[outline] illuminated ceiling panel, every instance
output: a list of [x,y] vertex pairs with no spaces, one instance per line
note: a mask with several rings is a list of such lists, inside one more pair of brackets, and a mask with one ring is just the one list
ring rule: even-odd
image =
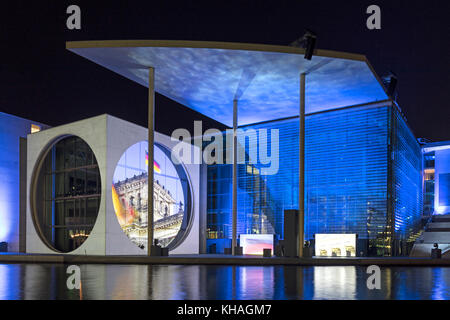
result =
[[299,111],[299,73],[308,72],[306,79],[306,113],[312,113],[342,107],[387,99],[384,89],[364,56],[328,51],[317,50],[311,61],[303,59],[304,49],[290,47],[231,43],[180,41],[136,41],[90,41],[68,42],[66,46],[71,51],[144,86],[148,87],[148,67],[155,67],[155,90],[161,94],[218,121],[231,127],[233,99],[238,99],[240,125],[298,115]]

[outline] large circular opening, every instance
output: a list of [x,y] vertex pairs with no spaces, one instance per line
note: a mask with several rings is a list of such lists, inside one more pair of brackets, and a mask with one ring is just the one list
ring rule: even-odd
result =
[[[187,175],[181,164],[176,164],[171,161],[169,150],[160,144],[155,144],[154,149],[154,237],[162,247],[174,248],[180,244],[190,227],[191,213],[191,193]],[[117,165],[114,173],[112,191],[112,198],[117,219],[123,231],[133,243],[143,249],[147,247],[148,213],[148,141],[141,141],[129,147],[121,157]]]
[[42,240],[53,250],[61,252],[70,252],[81,246],[88,237],[92,230],[96,221],[100,205],[101,187],[100,174],[96,157],[87,143],[77,136],[66,136],[53,143],[45,152],[34,172],[32,190],[32,208],[34,223]]

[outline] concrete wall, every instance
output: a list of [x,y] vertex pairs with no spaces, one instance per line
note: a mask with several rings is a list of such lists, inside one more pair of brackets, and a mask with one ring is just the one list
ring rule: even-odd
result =
[[20,207],[20,138],[25,138],[31,131],[31,124],[37,124],[43,129],[48,128],[48,126],[40,123],[0,112],[0,212],[0,242],[8,242],[8,250],[11,252],[19,252]]

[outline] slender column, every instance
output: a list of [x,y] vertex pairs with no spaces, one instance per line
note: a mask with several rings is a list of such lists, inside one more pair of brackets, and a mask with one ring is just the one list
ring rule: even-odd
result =
[[152,253],[151,251],[151,247],[153,244],[153,223],[154,201],[154,186],[153,182],[154,178],[154,79],[155,81],[154,72],[154,68],[150,66],[149,71],[149,77],[148,100],[148,230],[147,228],[148,238],[147,245],[148,249],[148,253],[149,257]]
[[300,79],[300,99],[299,122],[299,209],[298,242],[298,255],[300,258],[303,257],[304,236],[304,222],[305,196],[304,192],[305,188],[305,78],[306,74],[301,72]]
[[232,190],[232,255],[236,255],[235,249],[237,242],[237,101],[236,98],[233,102],[233,168],[232,173],[233,171]]

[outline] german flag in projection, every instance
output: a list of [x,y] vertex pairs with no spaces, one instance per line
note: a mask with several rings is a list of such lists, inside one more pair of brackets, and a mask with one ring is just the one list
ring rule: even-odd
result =
[[[161,169],[159,164],[155,161],[154,162],[154,172],[159,173],[161,173]],[[146,166],[148,166],[148,151],[146,151],[145,162]]]
[[138,216],[138,214],[136,210],[133,206],[128,203],[127,204],[125,200],[123,204],[122,204],[119,196],[116,190],[114,185],[112,185],[112,196],[114,209],[120,225],[122,226],[126,225],[130,225]]

